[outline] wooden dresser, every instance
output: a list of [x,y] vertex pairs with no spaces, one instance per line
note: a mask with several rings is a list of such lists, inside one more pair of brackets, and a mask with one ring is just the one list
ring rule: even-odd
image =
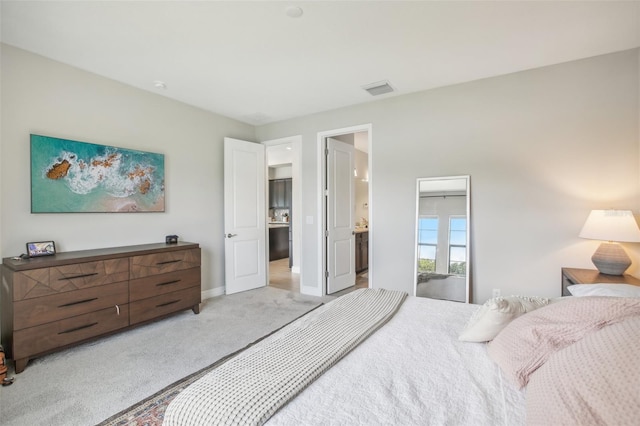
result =
[[31,358],[110,333],[159,318],[189,308],[198,313],[201,300],[201,257],[199,244],[181,242],[177,244],[153,244],[59,253],[51,256],[20,260],[3,258],[1,295],[2,307],[1,339],[8,357],[15,360],[16,373],[22,372]]

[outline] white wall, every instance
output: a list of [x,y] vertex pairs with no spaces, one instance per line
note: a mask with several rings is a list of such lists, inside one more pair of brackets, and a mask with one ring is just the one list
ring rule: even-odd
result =
[[[261,141],[291,134],[302,134],[303,214],[315,220],[303,226],[303,285],[319,287],[316,257],[321,246],[317,229],[317,132],[372,122],[372,167],[370,178],[372,225],[372,286],[400,289],[412,292],[415,228],[415,182],[418,177],[471,175],[471,248],[473,300],[480,303],[490,297],[492,288],[501,288],[503,294],[515,293],[548,296],[560,296],[560,267],[565,266],[592,268],[590,257],[599,242],[578,239],[578,234],[590,210],[596,208],[623,208],[639,211],[638,86],[638,49],[387,99],[258,127],[257,134]],[[625,244],[635,262],[629,272],[638,272],[639,244]]]
[[292,166],[282,166],[278,167],[268,167],[269,180],[278,179],[283,179],[292,178],[293,172]]
[[[480,302],[491,296],[491,288],[501,288],[503,294],[520,293],[555,296],[560,294],[560,266],[591,267],[590,257],[599,242],[578,239],[578,233],[591,208],[626,208],[639,212],[639,59],[637,49],[378,101],[262,126],[252,127],[7,46],[2,45],[2,120],[0,154],[0,250],[3,257],[21,253],[27,240],[54,239],[63,251],[162,241],[165,234],[173,233],[203,246],[203,285],[206,290],[223,286],[222,140],[224,136],[252,140],[256,134],[263,141],[298,134],[302,136],[301,165],[303,285],[318,287],[317,178],[317,132],[372,123],[372,168],[370,172],[373,286],[402,289],[412,293],[415,228],[415,179],[419,177],[471,175],[471,237],[474,301]],[[164,153],[166,157],[167,212],[152,214],[89,214],[33,215],[29,213],[29,136],[30,132],[83,141]],[[629,272],[639,274],[640,244],[625,244],[634,262]]]
[[4,241],[2,221],[3,202],[4,196],[3,196],[5,189],[2,170],[3,166],[3,153],[4,151],[2,142],[3,138],[3,113],[2,90],[3,82],[2,75],[3,71],[2,70],[3,56],[4,45],[0,42],[0,259],[7,256],[3,256],[2,244],[1,242]]
[[[9,46],[2,45],[2,84],[1,201],[0,228],[2,257],[24,253],[26,241],[54,239],[59,251],[68,251],[164,241],[166,234],[178,234],[181,240],[201,243],[203,291],[215,289],[212,293],[222,293],[224,284],[223,193],[223,140],[225,136],[250,140],[255,139],[254,127],[171,100],[165,97],[133,88]],[[166,213],[109,214],[30,214],[30,176],[29,137],[31,133],[165,154]]]

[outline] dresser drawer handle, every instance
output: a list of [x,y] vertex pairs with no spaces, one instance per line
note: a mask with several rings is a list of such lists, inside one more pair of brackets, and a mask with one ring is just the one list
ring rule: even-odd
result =
[[84,329],[92,327],[98,324],[98,322],[95,322],[93,323],[81,326],[67,330],[57,333],[59,334],[65,334],[70,333]]
[[171,260],[167,261],[157,262],[156,265],[161,265],[180,262],[182,261],[182,259],[178,259],[176,260]]
[[156,284],[156,286],[163,286],[177,283],[181,281],[181,279],[177,279],[179,280],[174,280],[166,282]]
[[162,307],[174,304],[180,302],[180,300],[172,300],[174,301],[167,302],[162,304],[156,305],[156,308]]
[[96,297],[88,299],[72,302],[58,306],[59,308],[72,306],[76,305],[90,302],[99,299]]
[[79,275],[74,276],[66,277],[59,278],[59,280],[70,280],[78,278],[82,278],[92,276],[98,275],[98,273],[89,273],[85,274]]

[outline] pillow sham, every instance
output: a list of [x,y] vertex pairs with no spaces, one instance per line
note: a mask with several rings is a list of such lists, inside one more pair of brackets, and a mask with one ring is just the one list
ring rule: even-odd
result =
[[574,296],[603,296],[626,297],[640,297],[640,286],[636,286],[627,284],[607,284],[603,283],[601,284],[580,284],[572,285],[567,287],[568,291]]
[[488,344],[488,354],[501,368],[506,377],[514,384],[520,388],[524,387],[528,382],[530,375],[546,362],[552,354],[580,340],[588,334],[609,325],[634,317],[640,317],[640,298],[602,297],[573,297],[561,303],[555,303],[515,319]]
[[628,319],[590,334],[580,341],[552,355],[544,365],[531,375],[527,390],[526,415],[528,424],[533,425],[593,425],[597,424],[610,425],[636,425],[640,416],[640,404],[638,404],[638,394],[640,379],[640,364],[637,360],[638,342],[640,342],[640,317]]
[[540,297],[510,296],[505,297],[498,297],[488,300],[474,312],[464,329],[460,335],[458,340],[472,342],[484,342],[492,340],[507,324],[517,317],[531,311],[546,305],[549,303],[549,299]]

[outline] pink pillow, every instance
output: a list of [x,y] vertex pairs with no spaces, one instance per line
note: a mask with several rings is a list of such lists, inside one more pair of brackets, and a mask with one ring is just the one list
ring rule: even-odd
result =
[[552,355],[543,366],[531,375],[527,389],[527,424],[532,425],[637,425],[640,418],[640,364],[637,353],[640,349],[640,317],[626,320],[590,334],[580,341]]
[[527,385],[530,375],[537,369],[554,353],[581,339],[587,334],[634,316],[640,316],[640,298],[602,297],[581,297],[573,298],[538,309],[517,318],[504,328],[488,346],[488,354],[501,368],[507,378],[520,388]]

